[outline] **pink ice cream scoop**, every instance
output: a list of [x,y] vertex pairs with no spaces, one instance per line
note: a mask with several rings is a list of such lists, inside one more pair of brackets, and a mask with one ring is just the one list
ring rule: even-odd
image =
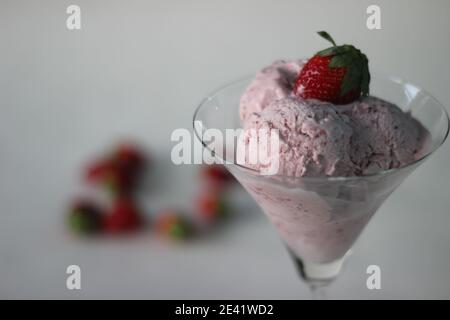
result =
[[337,107],[341,115],[349,118],[353,133],[349,142],[348,148],[351,162],[354,164],[355,168],[353,175],[363,175],[372,174],[382,170],[402,167],[420,158],[426,151],[426,144],[429,133],[418,121],[411,116],[409,112],[403,112],[400,108],[393,104],[378,98],[372,97],[368,97],[346,105]]
[[304,60],[299,60],[289,61],[279,60],[259,72],[241,97],[240,104],[240,114],[241,120],[245,121],[250,115],[256,112],[259,112],[274,101],[289,96],[292,91],[298,74],[304,64]]
[[278,174],[290,176],[301,176],[340,175],[345,176],[349,175],[355,170],[354,165],[351,161],[348,147],[353,132],[348,117],[344,118],[337,112],[332,104],[315,101],[300,100],[292,97],[288,97],[283,99],[274,101],[259,113],[253,113],[245,123],[245,129],[240,140],[240,144],[245,144],[245,148],[238,149],[248,151],[248,155],[258,153],[263,150],[261,135],[267,130],[277,129],[279,136],[279,150],[270,150],[268,164],[245,160],[246,164],[256,170],[272,169],[274,163],[278,164]]

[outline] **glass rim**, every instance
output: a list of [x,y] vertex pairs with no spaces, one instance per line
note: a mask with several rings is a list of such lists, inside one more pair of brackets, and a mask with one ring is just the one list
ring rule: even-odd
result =
[[405,80],[397,76],[391,76],[384,74],[371,72],[373,79],[373,77],[391,81],[400,85],[407,85],[412,86],[418,89],[437,104],[445,116],[446,122],[446,131],[442,139],[437,146],[430,150],[420,157],[409,163],[400,167],[381,170],[374,173],[359,176],[355,175],[349,176],[322,176],[312,177],[292,176],[280,174],[268,175],[261,175],[260,171],[234,162],[230,162],[215,153],[202,139],[195,125],[199,113],[203,106],[224,90],[245,80],[250,80],[254,75],[247,75],[239,78],[220,87],[213,91],[203,99],[201,101],[196,108],[193,117],[192,123],[195,136],[201,143],[214,157],[219,159],[223,164],[235,166],[253,175],[261,177],[270,178],[275,177],[283,179],[310,181],[348,181],[374,177],[379,177],[411,167],[419,163],[427,158],[441,147],[449,135],[450,127],[450,119],[447,111],[443,104],[427,91],[415,84]]

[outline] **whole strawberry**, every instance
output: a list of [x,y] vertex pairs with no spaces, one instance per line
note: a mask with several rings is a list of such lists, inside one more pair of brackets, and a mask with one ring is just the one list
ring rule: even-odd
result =
[[304,65],[296,81],[294,89],[294,94],[299,97],[306,99],[315,99],[330,102],[336,104],[346,104],[358,99],[362,96],[367,96],[369,93],[370,74],[366,55],[352,45],[343,44],[345,45],[338,46],[327,32],[323,31],[317,33],[322,37],[331,42],[333,46],[318,52]]
[[111,155],[91,164],[86,170],[85,177],[88,182],[102,186],[114,196],[130,194],[134,190],[146,163],[144,155],[139,148],[131,144],[120,144]]

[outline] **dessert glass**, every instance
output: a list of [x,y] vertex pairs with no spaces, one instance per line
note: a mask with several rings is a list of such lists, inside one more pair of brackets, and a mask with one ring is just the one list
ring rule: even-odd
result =
[[263,175],[255,170],[236,163],[237,138],[232,141],[226,140],[223,147],[204,133],[209,129],[219,130],[225,138],[227,129],[237,129],[241,127],[238,110],[240,97],[252,79],[248,77],[224,86],[203,100],[194,113],[194,132],[206,151],[211,153],[219,163],[223,163],[251,195],[278,231],[295,262],[302,277],[316,294],[332,281],[340,272],[343,262],[348,255],[352,246],[370,219],[387,198],[403,181],[411,173],[445,142],[449,131],[449,119],[445,108],[432,96],[417,86],[395,77],[376,76],[371,79],[371,94],[398,105],[404,111],[409,112],[430,132],[426,146],[416,161],[400,168],[385,170],[367,176],[337,177],[291,177],[279,175]]

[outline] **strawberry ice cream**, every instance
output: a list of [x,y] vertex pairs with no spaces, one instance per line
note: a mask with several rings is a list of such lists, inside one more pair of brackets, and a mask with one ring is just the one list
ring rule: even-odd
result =
[[[425,129],[416,120],[393,104],[374,97],[367,97],[347,105],[334,105],[330,103],[316,100],[307,100],[291,96],[273,101],[259,111],[252,113],[243,123],[245,130],[243,135],[240,139],[241,143],[247,144],[246,148],[257,148],[247,152],[255,152],[261,145],[251,145],[249,142],[253,135],[257,135],[261,129],[277,129],[280,137],[280,149],[270,154],[270,158],[276,157],[279,162],[278,174],[289,176],[355,176],[371,174],[381,170],[397,168],[412,162],[420,156],[426,135]],[[252,169],[263,170],[271,166],[247,163]]]
[[[269,160],[276,156],[279,163],[277,175],[273,177],[255,178],[251,175],[237,175],[238,179],[260,205],[291,250],[302,260],[317,263],[329,263],[341,259],[354,242],[375,211],[400,182],[400,178],[393,175],[381,181],[375,176],[363,180],[326,180],[313,178],[367,176],[385,170],[405,166],[423,155],[427,132],[425,128],[408,113],[391,103],[371,96],[363,96],[349,103],[340,105],[315,99],[305,99],[293,93],[292,83],[302,70],[303,63],[283,62],[279,61],[261,71],[242,95],[240,107],[241,122],[244,130],[238,141],[238,152],[246,152],[243,165],[261,173],[270,168],[270,164],[250,163],[246,156],[261,146],[249,143],[253,135],[258,135],[261,129],[277,129],[279,133],[280,149],[269,154]],[[290,70],[288,77],[280,70]]]
[[275,227],[284,241],[297,257],[316,263],[327,263],[335,261],[344,256],[361,232],[376,210],[395,187],[393,184],[389,189],[379,190],[374,190],[371,195],[367,196],[367,190],[363,184],[348,188],[343,184],[333,182],[326,185],[312,182],[305,188],[295,188],[271,181],[257,181],[247,177],[241,177],[240,182],[260,206],[271,222]]
[[271,103],[279,99],[284,98],[290,95],[294,87],[295,81],[304,63],[302,60],[289,61],[279,60],[259,72],[246,91],[242,95],[240,103],[240,117],[244,122],[253,112],[259,112]]

